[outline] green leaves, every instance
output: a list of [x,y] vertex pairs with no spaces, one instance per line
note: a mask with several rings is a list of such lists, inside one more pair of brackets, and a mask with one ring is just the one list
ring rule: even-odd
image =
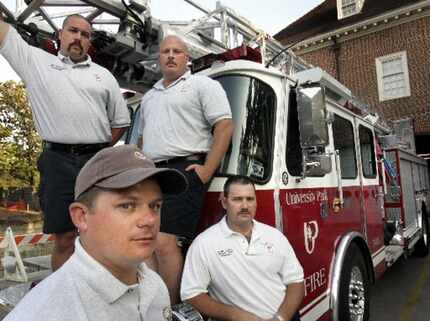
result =
[[36,163],[41,150],[41,140],[34,128],[30,106],[28,104],[24,85],[20,82],[10,81],[0,83],[0,187],[19,187],[30,186],[35,187],[38,183],[38,173]]

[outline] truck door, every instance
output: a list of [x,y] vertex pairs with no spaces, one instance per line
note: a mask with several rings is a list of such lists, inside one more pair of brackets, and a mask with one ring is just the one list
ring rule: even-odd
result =
[[383,193],[382,188],[379,184],[378,172],[377,171],[375,151],[375,139],[374,132],[371,126],[359,119],[356,120],[357,128],[357,145],[359,153],[358,161],[359,167],[359,171],[361,182],[361,190],[362,194],[361,203],[361,209],[365,224],[365,228],[366,236],[371,253],[376,253],[384,246],[383,233]]
[[339,221],[345,229],[357,231],[365,235],[365,222],[360,210],[361,206],[362,191],[358,173],[357,160],[358,156],[356,143],[354,117],[348,113],[336,108],[334,111],[334,119],[332,125],[333,147],[335,152],[339,153],[339,163],[337,167],[340,169],[341,181],[341,185],[343,193],[343,205],[336,206],[336,203],[332,207],[333,214],[339,216]]

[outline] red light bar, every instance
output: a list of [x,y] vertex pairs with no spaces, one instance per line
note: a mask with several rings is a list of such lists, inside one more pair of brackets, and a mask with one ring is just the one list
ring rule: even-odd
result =
[[353,103],[352,101],[348,100],[347,100],[344,105],[345,108],[358,115],[362,116],[364,115],[363,110],[362,110]]
[[241,46],[233,49],[231,49],[219,54],[209,54],[196,59],[192,62],[191,69],[192,73],[194,73],[207,68],[211,66],[215,61],[220,61],[224,62],[236,60],[247,60],[256,62],[261,64],[262,60],[261,54],[258,49],[254,49],[245,45]]
[[52,55],[57,55],[58,51],[57,47],[56,46],[55,42],[49,39],[46,38],[42,40],[41,44],[41,48],[49,53],[54,54]]

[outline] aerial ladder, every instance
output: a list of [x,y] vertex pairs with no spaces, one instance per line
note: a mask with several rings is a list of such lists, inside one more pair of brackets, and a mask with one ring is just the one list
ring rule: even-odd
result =
[[[182,0],[202,12],[202,17],[192,21],[164,21],[151,16],[150,0],[17,0],[13,11],[0,1],[0,12],[5,20],[16,28],[21,35],[29,44],[43,49],[55,55],[59,49],[58,34],[65,17],[72,14],[84,15],[93,24],[92,45],[89,51],[92,60],[110,70],[122,88],[132,90],[144,94],[161,76],[158,60],[159,45],[166,35],[177,35],[184,41],[188,48],[191,61],[206,55],[216,55],[239,46],[255,49],[261,54],[261,63],[275,65],[289,74],[308,68],[306,64],[260,28],[231,9],[217,2],[215,10],[210,10],[191,0]],[[183,302],[173,308],[173,320],[186,321],[199,321],[203,320],[199,313]],[[24,266],[18,271],[8,255],[8,261],[2,265],[14,270],[15,275],[19,272],[25,277],[25,270]],[[15,256],[19,258],[19,253],[15,246]],[[8,304],[8,311],[14,306]],[[0,307],[3,300],[0,295]]]
[[161,77],[157,59],[160,41],[167,35],[176,35],[182,38],[188,47],[191,60],[210,54],[217,54],[242,45],[257,49],[261,54],[263,64],[271,64],[283,69],[288,75],[306,69],[308,65],[264,31],[231,9],[217,2],[215,10],[209,10],[193,0],[182,0],[202,12],[202,17],[191,21],[164,21],[151,16],[151,2],[147,0],[17,0],[15,12],[0,2],[0,11],[8,22],[15,26],[23,37],[31,44],[55,54],[59,47],[57,35],[63,19],[70,14],[81,14],[93,23],[92,47],[89,53],[94,61],[110,70],[120,83],[121,87],[144,93]]

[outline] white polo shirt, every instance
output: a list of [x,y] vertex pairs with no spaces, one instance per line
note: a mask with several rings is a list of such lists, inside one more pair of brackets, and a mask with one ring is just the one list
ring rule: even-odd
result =
[[141,115],[139,132],[143,137],[143,149],[147,156],[156,161],[166,160],[175,157],[207,152],[212,144],[212,126],[221,119],[232,118],[230,106],[225,92],[219,82],[205,76],[193,75],[187,71],[184,75],[165,88],[162,79],[156,83],[152,89],[144,95],[141,104]]
[[10,27],[8,32],[0,49],[0,54],[2,54],[25,83],[30,104],[32,108],[34,123],[37,130],[42,139],[52,142],[72,144],[85,143],[102,143],[111,141],[111,128],[127,127],[130,123],[129,113],[117,82],[111,73],[104,68],[92,62],[90,58],[83,62],[75,64],[67,57],[61,55],[55,56],[43,50],[29,45],[23,40],[15,29]]
[[139,321],[143,320],[158,321],[170,320],[171,311],[168,290],[159,276],[142,263],[138,270],[139,284],[128,286],[117,279],[103,266],[88,255],[81,245],[78,238],[75,243],[75,252],[67,262],[59,269],[32,289],[6,317],[3,321],[122,321]]
[[273,317],[284,299],[286,289],[289,284],[303,281],[303,270],[290,244],[285,236],[275,228],[254,220],[254,224],[250,242],[241,234],[233,231],[229,228],[224,217],[220,222],[200,234],[193,242],[187,253],[181,285],[181,299],[186,300],[192,298],[202,293],[206,293],[219,302],[239,307],[264,319]]

